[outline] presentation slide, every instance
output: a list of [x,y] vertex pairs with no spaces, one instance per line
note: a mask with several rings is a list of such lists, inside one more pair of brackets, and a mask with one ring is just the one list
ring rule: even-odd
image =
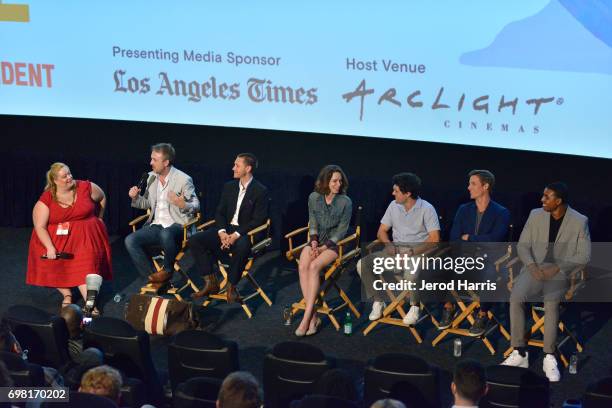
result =
[[451,143],[612,158],[612,0],[528,0],[342,1],[231,1],[218,2],[0,0],[0,114],[112,119],[271,129]]

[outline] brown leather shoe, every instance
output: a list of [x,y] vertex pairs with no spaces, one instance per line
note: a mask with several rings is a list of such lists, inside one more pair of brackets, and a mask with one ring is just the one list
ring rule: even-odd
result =
[[166,289],[169,288],[169,279],[168,281],[162,282],[149,282],[148,286],[158,291],[158,294],[161,294],[161,291]]
[[205,284],[203,289],[199,291],[192,294],[192,298],[199,298],[218,293],[219,291],[219,283],[214,273],[204,276],[204,280]]
[[171,278],[172,274],[169,273],[164,269],[163,268],[158,271],[150,275],[149,276],[149,281],[153,283],[162,283],[166,282]]
[[237,289],[234,285],[230,284],[228,284],[227,290],[226,295],[227,293],[227,299],[228,303],[232,303],[236,302],[241,303],[242,301]]

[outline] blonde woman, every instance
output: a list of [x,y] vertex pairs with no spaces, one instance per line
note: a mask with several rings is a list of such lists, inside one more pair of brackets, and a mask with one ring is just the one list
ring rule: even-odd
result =
[[[57,162],[51,165],[46,177],[47,185],[33,209],[33,220],[34,228],[30,242],[26,283],[32,285],[57,288],[63,297],[62,307],[72,303],[71,287],[77,287],[85,300],[86,296],[85,276],[91,273],[99,274],[105,279],[112,279],[111,254],[107,231],[102,219],[106,203],[105,195],[100,187],[89,181],[75,180],[66,164]],[[94,315],[100,313],[94,308]]]

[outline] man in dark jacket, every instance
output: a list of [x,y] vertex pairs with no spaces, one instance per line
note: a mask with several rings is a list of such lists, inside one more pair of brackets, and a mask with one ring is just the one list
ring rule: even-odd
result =
[[[450,242],[488,243],[503,242],[507,239],[510,218],[510,214],[507,209],[491,199],[491,194],[495,181],[494,174],[487,170],[472,170],[468,175],[469,179],[468,190],[470,194],[471,202],[461,205],[457,211],[450,234]],[[481,302],[481,306],[476,319],[469,332],[474,337],[481,336],[486,330],[488,323],[488,314],[491,304],[486,302]],[[452,323],[454,308],[453,304],[447,303],[440,326],[440,330],[449,327]],[[486,267],[491,268],[490,264]]]
[[268,217],[268,191],[265,186],[253,178],[253,172],[257,165],[257,158],[252,153],[242,153],[236,157],[233,168],[234,180],[225,184],[215,216],[215,225],[207,230],[194,235],[189,239],[189,244],[196,263],[197,267],[204,277],[205,285],[201,291],[195,293],[193,297],[202,297],[219,292],[219,284],[216,276],[213,271],[213,264],[226,253],[231,252],[232,256],[229,260],[228,278],[229,282],[227,292],[229,302],[239,301],[239,295],[235,287],[241,276],[251,250],[251,242],[248,236],[249,231],[265,223]]

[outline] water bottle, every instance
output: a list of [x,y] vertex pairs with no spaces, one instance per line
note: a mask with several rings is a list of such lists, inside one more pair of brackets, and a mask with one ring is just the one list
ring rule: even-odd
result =
[[350,336],[352,333],[352,329],[353,327],[352,322],[352,318],[350,312],[347,311],[345,316],[344,323],[344,329],[343,331],[345,335]]
[[23,360],[27,362],[28,360],[28,354],[29,350],[28,349],[24,349],[23,351],[22,349],[22,353],[21,356]]
[[568,399],[563,403],[562,408],[582,408],[582,403],[580,400],[574,399]]
[[283,317],[284,325],[289,326],[292,324],[292,310],[290,305],[286,305],[283,311]]
[[118,293],[113,297],[113,301],[116,303],[118,303],[122,301],[123,299],[123,295],[119,293]]
[[569,373],[572,374],[577,374],[577,370],[578,358],[576,353],[573,353],[570,358],[569,369]]
[[453,353],[454,357],[460,357],[462,353],[462,343],[460,338],[455,338],[454,342],[453,343]]

